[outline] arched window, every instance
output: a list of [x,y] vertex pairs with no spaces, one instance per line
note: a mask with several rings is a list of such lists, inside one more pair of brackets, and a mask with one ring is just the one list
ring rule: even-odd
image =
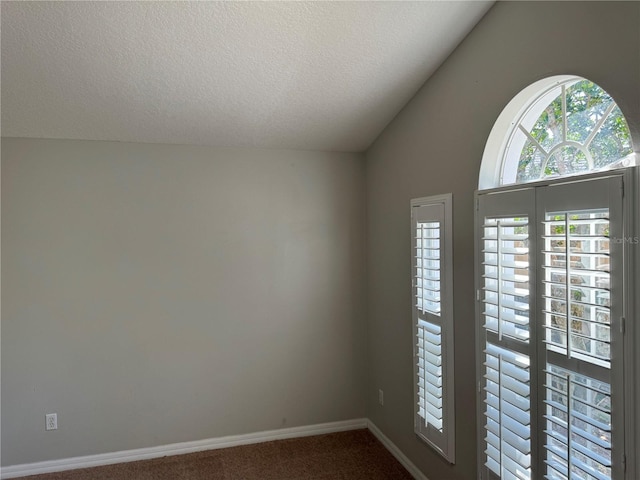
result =
[[535,83],[516,96],[504,110],[492,130],[484,155],[480,175],[479,189],[484,189],[519,183],[530,182],[552,177],[560,177],[631,166],[636,164],[636,157],[633,151],[629,128],[622,112],[610,95],[596,84],[583,78],[571,76],[559,76],[549,78]]
[[[633,317],[634,280],[631,262],[637,239],[627,234],[636,231],[629,213],[633,211],[634,170],[628,167],[636,164],[629,127],[621,111],[609,94],[592,82],[579,77],[561,76],[537,82],[516,96],[498,118],[485,148],[476,198],[476,259],[478,422],[478,467],[482,479],[624,480],[636,478],[634,442],[638,432],[631,420],[636,416],[633,385],[635,348],[632,336],[627,334],[626,319]],[[602,171],[608,172],[582,177],[577,175]]]

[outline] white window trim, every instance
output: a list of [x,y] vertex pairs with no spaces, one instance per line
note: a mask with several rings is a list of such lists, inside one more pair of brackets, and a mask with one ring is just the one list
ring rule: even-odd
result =
[[480,190],[491,189],[500,186],[500,182],[505,156],[512,130],[516,127],[520,119],[528,109],[532,102],[548,91],[554,89],[561,84],[576,77],[571,75],[559,75],[546,78],[530,85],[517,94],[504,108],[493,126],[485,147],[481,164],[478,187]]
[[[414,370],[414,427],[417,436],[431,446],[450,463],[455,463],[455,406],[454,383],[454,349],[453,298],[453,256],[452,193],[419,198],[411,200],[411,232],[412,303]],[[443,428],[441,433],[433,429],[427,429],[424,421],[418,413],[419,390],[418,385],[418,350],[417,346],[418,324],[418,311],[415,300],[416,289],[415,278],[415,266],[414,262],[416,221],[414,214],[415,209],[423,206],[443,206],[444,213],[440,220],[443,223],[440,236],[440,313],[442,333],[442,353],[441,357],[443,376]]]

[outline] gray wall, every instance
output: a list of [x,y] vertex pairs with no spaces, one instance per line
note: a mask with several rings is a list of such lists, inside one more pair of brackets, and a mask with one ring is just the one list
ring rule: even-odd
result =
[[[617,99],[631,125],[637,148],[640,144],[640,4],[633,2],[499,2],[375,142],[366,156],[367,234],[365,238],[365,166],[362,155],[280,151],[237,150],[96,142],[2,139],[2,466],[359,417],[366,413],[432,480],[473,479],[476,464],[472,200],[485,141],[500,111],[515,94],[538,79],[555,74],[578,74],[596,81]],[[409,218],[410,198],[454,192],[457,464],[451,468],[413,435],[413,410]],[[44,432],[44,413],[59,413],[59,431]],[[385,389],[385,407],[377,405],[377,388]],[[365,276],[364,244],[369,244]],[[365,277],[368,290],[365,320]]]
[[[363,155],[263,150],[235,150],[177,146],[54,140],[2,139],[2,466],[363,417],[365,413],[366,359],[364,301],[365,188]],[[44,414],[58,412],[59,430],[44,431]]]
[[[473,198],[485,143],[492,127],[502,109],[520,90],[539,79],[556,74],[576,74],[595,81],[615,98],[631,124],[637,150],[640,145],[640,5],[636,2],[501,2],[496,4],[458,48],[381,135],[367,154],[369,360],[371,376],[367,396],[369,417],[432,480],[473,479],[476,471],[475,359],[473,273]],[[413,404],[410,263],[410,233],[409,200],[415,197],[454,192],[454,289],[457,444],[457,464],[452,468],[413,435]],[[384,408],[377,404],[377,391],[381,387],[385,393]]]

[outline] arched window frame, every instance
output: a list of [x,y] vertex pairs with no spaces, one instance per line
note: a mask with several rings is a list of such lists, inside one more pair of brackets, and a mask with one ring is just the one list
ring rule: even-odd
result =
[[[478,186],[479,191],[520,183],[515,180],[519,161],[520,149],[509,148],[513,133],[520,123],[529,123],[533,125],[544,107],[553,101],[557,95],[557,88],[564,84],[571,84],[584,79],[574,75],[557,75],[537,81],[525,88],[510,101],[503,110],[494,125],[487,141],[481,163]],[[626,160],[624,166],[632,166],[640,164],[640,154],[635,150]],[[535,104],[542,106],[540,110],[530,108]]]

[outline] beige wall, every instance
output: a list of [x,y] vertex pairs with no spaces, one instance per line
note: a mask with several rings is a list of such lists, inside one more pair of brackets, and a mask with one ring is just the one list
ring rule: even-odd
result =
[[[363,417],[366,374],[364,296],[364,162],[363,155],[263,150],[235,150],[177,146],[54,140],[2,139],[2,466]],[[56,411],[60,429],[45,433],[44,414]]]
[[[369,416],[394,443],[432,480],[476,479],[476,417],[473,271],[473,199],[485,142],[501,110],[520,90],[539,79],[556,74],[575,74],[591,79],[607,90],[620,105],[632,127],[637,150],[640,146],[640,4],[635,2],[498,2],[472,32],[381,135],[367,154],[368,260],[368,310],[370,383],[367,395]],[[454,289],[457,444],[457,464],[451,467],[413,435],[413,404],[410,265],[410,198],[453,192],[454,214]],[[384,389],[384,408],[377,404],[377,390]]]

